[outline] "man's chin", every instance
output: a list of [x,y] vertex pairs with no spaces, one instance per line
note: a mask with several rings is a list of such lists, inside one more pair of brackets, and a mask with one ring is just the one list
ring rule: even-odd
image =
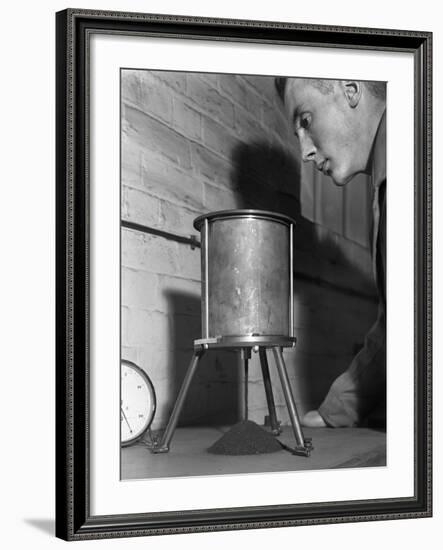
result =
[[333,172],[331,172],[330,176],[333,181],[335,185],[340,187],[344,186],[352,180],[354,176],[354,174],[350,175],[340,175]]

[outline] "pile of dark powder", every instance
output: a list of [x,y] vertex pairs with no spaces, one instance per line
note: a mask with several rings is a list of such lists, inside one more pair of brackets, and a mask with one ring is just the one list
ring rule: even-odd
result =
[[269,433],[255,423],[249,420],[244,420],[235,425],[208,449],[208,453],[223,455],[249,455],[271,453],[281,451],[282,447],[272,434]]

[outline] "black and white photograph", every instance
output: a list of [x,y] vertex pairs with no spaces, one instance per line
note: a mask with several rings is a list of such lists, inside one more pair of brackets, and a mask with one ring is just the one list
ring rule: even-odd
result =
[[386,256],[386,81],[352,80],[352,75],[337,75],[337,79],[311,78],[121,68],[120,76],[121,232],[121,375],[120,414],[121,480],[351,468],[378,468],[386,466]]

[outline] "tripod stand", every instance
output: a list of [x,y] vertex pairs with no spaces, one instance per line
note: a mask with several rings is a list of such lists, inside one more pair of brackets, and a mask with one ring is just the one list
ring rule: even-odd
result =
[[171,441],[191,383],[201,358],[207,351],[221,349],[228,349],[240,351],[243,359],[245,371],[245,389],[246,415],[247,413],[247,382],[248,363],[251,356],[251,351],[259,352],[260,361],[272,433],[278,436],[281,432],[276,413],[267,357],[267,350],[272,350],[273,352],[287,407],[296,445],[290,450],[294,455],[309,456],[312,449],[311,440],[304,437],[300,423],[283,355],[283,348],[295,346],[295,338],[267,337],[253,336],[249,337],[224,337],[203,339],[194,341],[194,352],[170,417],[165,431],[161,439],[152,449],[152,453],[165,453],[169,451]]

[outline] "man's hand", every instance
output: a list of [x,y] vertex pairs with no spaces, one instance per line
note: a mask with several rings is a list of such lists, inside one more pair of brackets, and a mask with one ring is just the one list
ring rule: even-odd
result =
[[319,428],[326,427],[327,425],[317,410],[308,411],[304,416],[301,421],[302,426],[312,428]]

